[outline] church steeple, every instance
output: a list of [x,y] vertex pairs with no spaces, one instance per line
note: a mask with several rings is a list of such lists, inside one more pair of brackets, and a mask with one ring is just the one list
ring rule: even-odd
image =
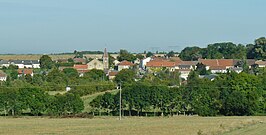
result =
[[109,58],[106,47],[104,50],[103,58],[103,62],[104,70],[108,70],[109,68]]

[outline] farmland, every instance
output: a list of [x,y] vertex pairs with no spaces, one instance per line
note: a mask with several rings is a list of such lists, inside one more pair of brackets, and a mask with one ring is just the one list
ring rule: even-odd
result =
[[[0,54],[0,59],[7,60],[39,60],[42,55],[43,54]],[[72,54],[59,54],[61,55],[51,54],[53,55],[48,55],[53,59],[51,60],[65,59],[72,58],[76,55]],[[102,58],[102,54],[86,54],[83,56],[86,56],[88,58]],[[119,56],[116,54],[111,54],[111,56],[115,57]]]
[[246,117],[248,116],[240,117],[210,117],[188,116],[176,116],[172,117],[126,117],[119,121],[117,117],[96,117],[92,119],[79,119],[81,118],[65,119],[33,117],[11,118],[0,117],[0,134],[25,134],[29,135],[34,134],[92,134],[96,135],[103,134],[171,134],[189,135],[194,134],[249,134],[254,133],[259,135],[265,133],[266,129],[266,117]]

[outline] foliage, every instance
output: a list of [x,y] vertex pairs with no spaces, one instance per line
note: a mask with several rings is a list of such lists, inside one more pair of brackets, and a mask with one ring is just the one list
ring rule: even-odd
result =
[[89,79],[91,81],[106,81],[107,79],[107,77],[104,71],[103,70],[94,69],[90,70],[89,72],[87,72],[84,74],[84,78]]
[[153,53],[149,51],[146,55],[146,57],[150,57],[154,55]]
[[43,55],[42,57],[41,55],[40,62],[40,67],[44,69],[52,69],[54,67],[54,63],[51,58],[52,57],[50,57],[47,55]]
[[116,76],[114,80],[116,83],[120,83],[127,84],[127,83],[129,84],[135,81],[134,78],[135,80],[135,72],[132,70],[128,69],[124,69],[120,71]]
[[121,61],[126,60],[132,62],[137,59],[136,58],[133,54],[130,53],[126,50],[121,49],[118,58],[117,56],[118,61]]

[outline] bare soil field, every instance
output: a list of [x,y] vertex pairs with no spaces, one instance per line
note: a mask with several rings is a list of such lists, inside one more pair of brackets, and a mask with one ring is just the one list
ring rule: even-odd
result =
[[150,135],[169,135],[173,134],[182,135],[199,135],[234,134],[252,134],[261,135],[265,133],[266,127],[266,117],[209,117],[187,116],[175,116],[171,117],[124,117],[120,122],[117,117],[97,117],[92,119],[70,118],[61,119],[44,117],[46,118],[36,117],[10,118],[0,117],[0,134],[7,134],[11,135],[16,134],[24,135],[47,134],[62,134],[67,135],[80,134],[89,135],[87,134],[96,135],[121,135],[130,134],[141,135],[145,134]]

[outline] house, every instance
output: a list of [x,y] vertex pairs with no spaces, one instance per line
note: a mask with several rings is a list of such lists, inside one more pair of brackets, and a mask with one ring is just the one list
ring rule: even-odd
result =
[[32,67],[35,68],[40,68],[40,64],[39,60],[32,60]]
[[145,69],[146,64],[152,60],[152,58],[150,57],[149,57],[142,59],[140,62],[140,68]]
[[33,68],[32,61],[28,60],[23,60],[22,63],[24,64],[24,68]]
[[75,58],[73,59],[74,63],[86,64],[86,59],[80,58]]
[[7,74],[5,73],[1,70],[0,71],[0,81],[6,81],[7,79]]
[[18,77],[24,76],[25,75],[29,75],[33,76],[34,74],[33,73],[33,69],[18,69]]
[[116,67],[120,62],[121,61],[115,60],[113,62]]
[[88,71],[89,70],[93,69],[104,70],[104,67],[103,62],[102,62],[97,59],[93,59],[93,60],[88,63],[87,62],[88,67]]
[[244,60],[234,59],[234,66],[236,67],[240,67],[240,64],[241,66],[244,62],[245,61],[246,61],[247,66],[248,64],[249,70],[253,65],[257,64],[254,62],[257,62],[253,59],[245,59],[247,60],[242,61]]
[[40,64],[39,60],[12,60],[11,59],[10,64],[17,66],[19,67],[17,68],[40,68]]
[[18,68],[24,68],[24,61],[22,60],[13,60],[9,63],[16,66],[18,66]]
[[259,68],[265,68],[266,66],[266,61],[259,60],[255,62],[256,66],[257,64]]
[[118,64],[118,71],[120,71],[124,69],[128,69],[134,66],[134,64],[128,61],[125,60],[121,62]]
[[9,61],[5,60],[0,60],[0,68],[5,67],[9,67],[10,63]]
[[160,59],[157,59],[153,60],[149,62],[147,62],[146,66],[146,70],[149,72],[153,72],[155,70],[161,70],[163,68],[168,69],[170,71],[175,71],[175,64],[176,66],[175,62],[171,62],[166,60]]
[[180,69],[178,70],[180,74],[180,78],[184,79],[182,80],[187,80],[188,77],[190,72],[191,72],[191,69]]
[[213,74],[218,73],[226,73],[230,68],[234,68],[234,60],[232,59],[199,59],[198,61],[203,64],[206,65],[206,70],[210,70]]
[[78,71],[80,77],[83,77],[85,75],[83,74],[89,71],[88,69],[88,65],[76,64],[72,67]]
[[118,71],[110,71],[108,74],[108,76],[109,80],[113,80],[118,73]]

